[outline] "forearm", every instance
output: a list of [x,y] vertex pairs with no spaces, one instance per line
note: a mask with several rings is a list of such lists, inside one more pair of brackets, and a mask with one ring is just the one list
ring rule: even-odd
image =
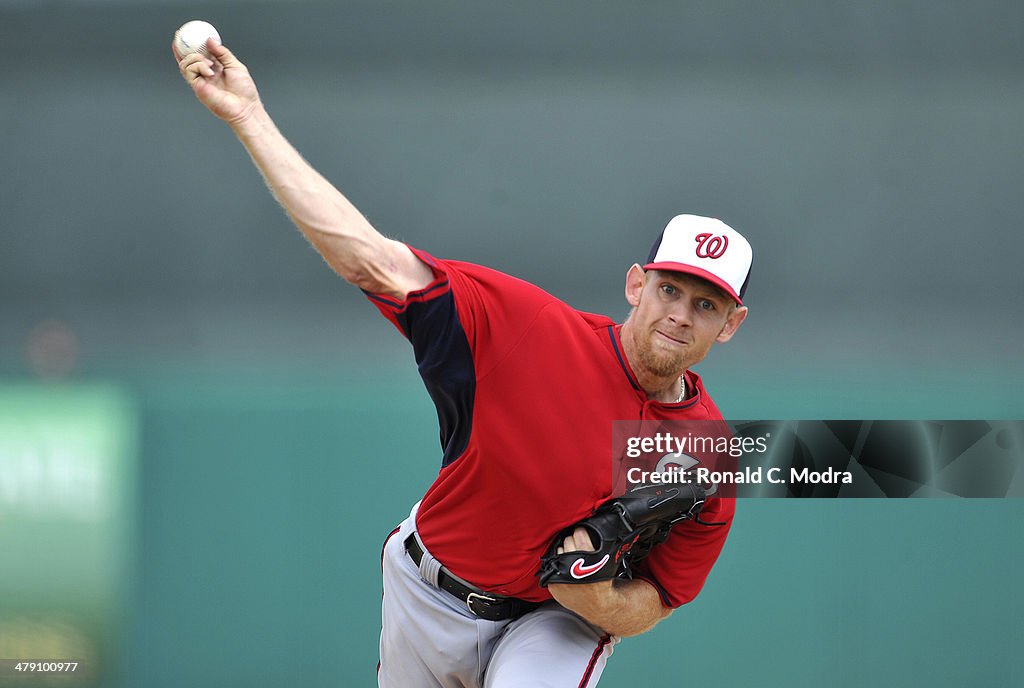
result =
[[403,244],[391,240],[378,233],[353,204],[305,160],[283,135],[263,108],[258,103],[247,118],[231,125],[234,132],[246,149],[273,194],[294,223],[333,269],[347,281],[370,292],[391,294],[401,297],[409,291],[425,286],[432,276],[428,268],[420,263]]
[[578,585],[565,584],[548,586],[553,596],[561,604],[613,636],[634,636],[648,631],[663,619],[670,615],[672,610],[664,606],[656,589],[644,580],[635,579]]

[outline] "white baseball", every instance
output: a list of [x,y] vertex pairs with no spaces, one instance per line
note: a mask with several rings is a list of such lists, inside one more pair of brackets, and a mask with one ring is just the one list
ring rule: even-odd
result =
[[218,43],[222,42],[219,34],[213,25],[205,21],[193,20],[183,24],[174,34],[174,44],[179,55],[183,57],[188,54],[199,52],[209,58],[208,51],[206,47],[207,39],[212,38]]

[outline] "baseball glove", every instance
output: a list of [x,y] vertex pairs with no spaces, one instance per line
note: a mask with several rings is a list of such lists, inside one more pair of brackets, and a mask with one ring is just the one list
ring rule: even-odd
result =
[[[541,559],[541,566],[538,572],[540,586],[545,587],[551,583],[579,584],[632,577],[631,564],[646,557],[653,547],[666,539],[672,526],[679,522],[692,519],[704,525],[723,525],[701,521],[698,516],[705,503],[706,492],[698,483],[641,485],[599,506],[591,516],[561,531],[555,538],[547,552]],[[579,527],[584,527],[589,533],[596,551],[557,553],[565,538]]]

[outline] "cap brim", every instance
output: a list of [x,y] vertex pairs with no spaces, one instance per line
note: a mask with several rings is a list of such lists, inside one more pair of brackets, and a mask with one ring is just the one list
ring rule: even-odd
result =
[[674,262],[654,262],[642,266],[644,270],[659,270],[677,272],[688,274],[701,278],[715,285],[725,291],[738,305],[743,306],[741,298],[729,284],[719,277],[703,269],[690,265]]

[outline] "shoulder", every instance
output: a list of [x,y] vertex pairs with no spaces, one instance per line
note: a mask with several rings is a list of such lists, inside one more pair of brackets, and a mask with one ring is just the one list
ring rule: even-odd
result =
[[604,331],[608,328],[616,325],[615,321],[608,316],[582,311],[575,310],[574,313],[585,323],[592,329],[596,331]]
[[533,283],[491,267],[457,260],[438,260],[437,267],[445,272],[452,283],[454,289],[474,288],[478,296],[484,299],[512,299],[523,300],[541,306],[551,303],[560,303],[559,299]]

